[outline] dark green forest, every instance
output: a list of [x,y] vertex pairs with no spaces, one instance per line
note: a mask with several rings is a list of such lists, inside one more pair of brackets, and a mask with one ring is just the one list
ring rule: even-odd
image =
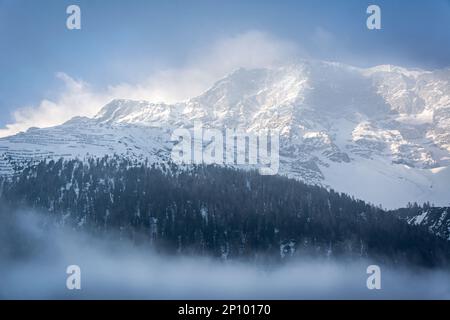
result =
[[428,267],[448,265],[450,260],[450,244],[419,227],[409,225],[394,214],[341,193],[278,176],[261,176],[255,171],[244,171],[214,166],[196,166],[182,169],[173,164],[153,164],[133,162],[119,157],[105,157],[101,159],[45,161],[27,167],[15,176],[0,178],[0,188],[1,214],[15,214],[9,208],[32,208],[53,217],[57,224],[88,231],[96,235],[114,234],[120,239],[126,239],[161,252],[173,254],[200,254],[225,259],[271,260],[275,261],[314,257],[358,259],[366,258],[385,263],[400,264],[405,263]]

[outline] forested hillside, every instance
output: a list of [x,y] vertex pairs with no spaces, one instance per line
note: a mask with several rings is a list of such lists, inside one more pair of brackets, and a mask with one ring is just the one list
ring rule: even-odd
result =
[[[408,263],[425,266],[448,264],[450,253],[450,244],[417,226],[410,225],[393,214],[359,200],[319,187],[310,186],[294,180],[276,176],[262,176],[257,173],[211,166],[200,166],[182,170],[172,164],[158,166],[133,162],[117,157],[106,157],[83,162],[78,160],[42,162],[24,169],[21,173],[13,177],[0,177],[0,193],[3,208],[30,207],[44,212],[55,218],[58,223],[102,235],[114,234],[119,238],[130,239],[140,245],[147,245],[160,251],[170,253],[199,254],[228,259],[238,258],[256,260],[264,259],[279,260],[307,257],[327,257],[370,258],[381,262]],[[14,214],[6,209],[0,214]]]

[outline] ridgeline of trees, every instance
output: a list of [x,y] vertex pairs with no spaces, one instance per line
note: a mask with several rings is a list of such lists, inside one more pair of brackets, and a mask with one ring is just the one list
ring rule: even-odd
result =
[[45,161],[28,167],[14,177],[0,178],[0,201],[11,207],[24,206],[46,211],[60,223],[98,234],[110,234],[114,232],[120,237],[170,253],[202,254],[225,258],[265,259],[269,258],[275,260],[308,256],[331,257],[370,258],[381,262],[408,263],[425,266],[448,264],[450,253],[450,244],[418,227],[412,226],[379,208],[340,193],[277,176],[262,176],[252,171],[244,171],[214,166],[198,166],[182,171],[173,164],[150,165],[146,163],[137,163],[118,157],[105,157],[84,162],[76,160]]

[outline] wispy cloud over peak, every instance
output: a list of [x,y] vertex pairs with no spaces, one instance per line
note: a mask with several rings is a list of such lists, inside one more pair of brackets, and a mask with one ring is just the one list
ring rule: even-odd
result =
[[76,116],[86,116],[90,117],[96,114],[102,106],[114,99],[119,98],[171,103],[188,99],[200,94],[211,86],[217,80],[236,69],[242,67],[249,68],[268,67],[288,62],[300,53],[299,47],[291,42],[279,39],[270,34],[256,30],[246,32],[216,40],[210,44],[192,51],[186,63],[181,67],[162,69],[152,74],[145,80],[140,83],[123,83],[105,86],[102,90],[95,90],[87,83],[80,79],[75,79],[63,72],[57,72],[56,77],[64,82],[64,90],[54,99],[45,99],[35,105],[27,106],[18,109],[12,114],[13,122],[0,129],[0,136],[9,136],[32,127],[48,127],[60,124]]

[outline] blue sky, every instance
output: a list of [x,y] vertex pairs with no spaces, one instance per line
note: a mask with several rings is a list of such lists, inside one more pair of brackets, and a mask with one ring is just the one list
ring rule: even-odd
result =
[[[184,70],[194,61],[199,62],[214,43],[218,49],[221,39],[235,39],[250,32],[258,34],[256,42],[261,44],[261,55],[265,55],[271,40],[284,50],[293,46],[296,55],[328,60],[333,60],[360,66],[369,66],[388,63],[429,69],[450,67],[450,0],[414,1],[399,0],[381,1],[347,0],[313,0],[309,1],[293,0],[221,0],[92,0],[82,1],[50,0],[0,0],[0,127],[20,121],[13,111],[22,110],[18,118],[27,116],[24,107],[37,108],[46,99],[55,103],[64,99],[60,93],[72,89],[72,96],[88,87],[87,99],[96,91],[105,91],[108,86],[137,85],[163,70]],[[369,4],[378,4],[382,11],[382,30],[371,31],[366,28],[366,9]],[[76,4],[81,8],[82,30],[66,30],[66,6]],[[242,50],[242,43],[253,37],[241,38],[237,50]],[[70,115],[61,113],[61,119]],[[222,56],[216,54],[216,60],[220,60]]]

